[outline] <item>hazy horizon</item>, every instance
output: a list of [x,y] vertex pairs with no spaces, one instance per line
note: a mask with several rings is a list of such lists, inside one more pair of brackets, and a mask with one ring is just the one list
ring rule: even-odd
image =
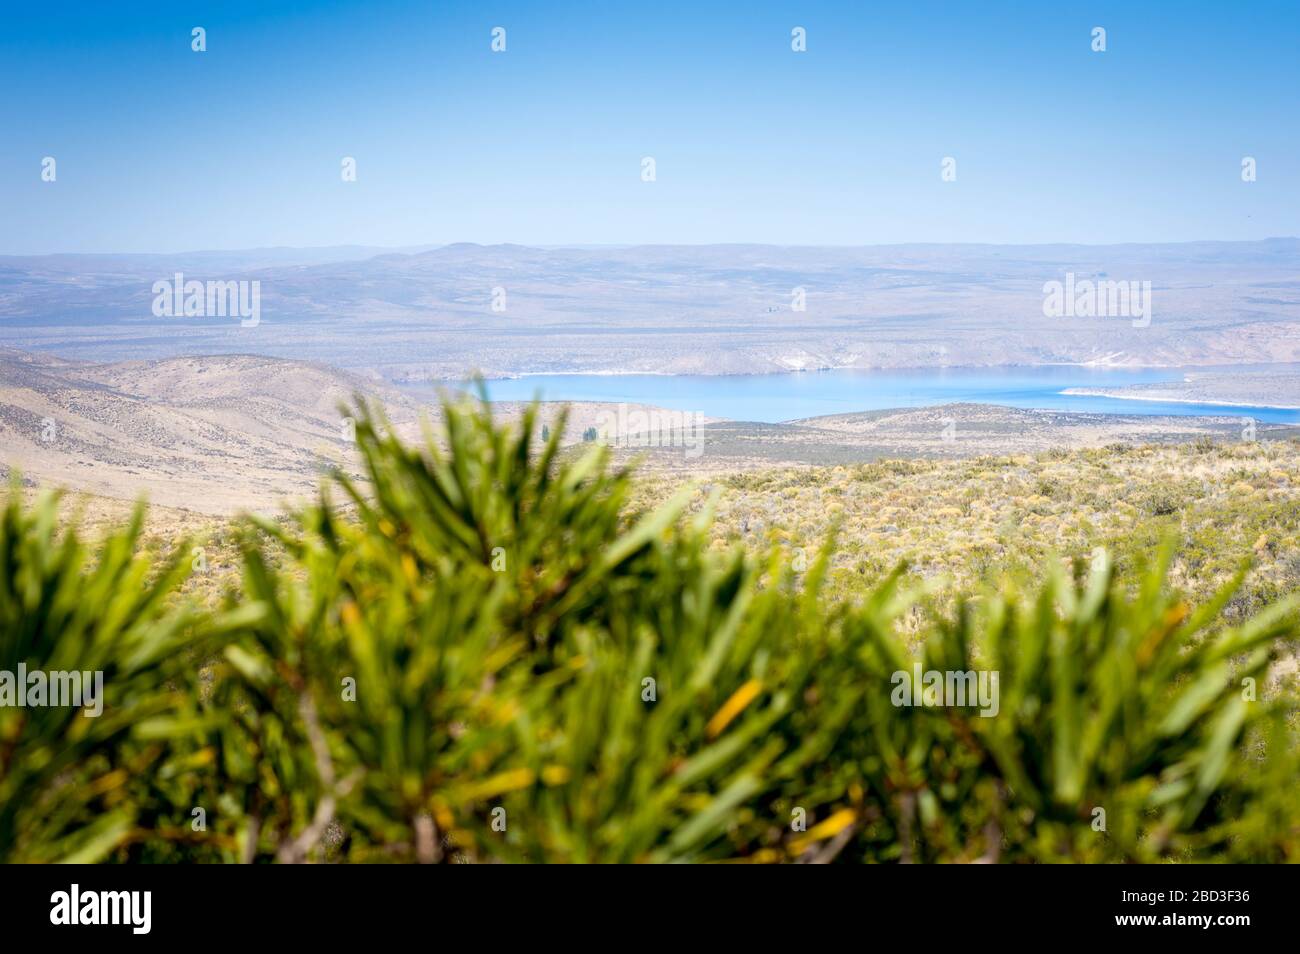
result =
[[407,245],[371,245],[355,243],[324,245],[260,245],[179,249],[172,251],[154,250],[124,251],[101,249],[78,251],[19,253],[0,252],[0,259],[76,257],[173,257],[278,252],[329,252],[350,251],[388,255],[417,255],[461,246],[487,249],[522,248],[544,251],[627,250],[642,248],[702,248],[745,247],[802,250],[823,249],[847,250],[928,247],[1053,248],[1098,248],[1246,244],[1289,241],[1300,242],[1300,234],[1267,236],[1251,239],[1200,238],[1157,242],[1085,242],[1067,241],[1045,242],[987,242],[973,241],[951,242],[936,241],[849,243],[812,242],[800,243],[750,242],[716,242],[544,243],[456,241]]

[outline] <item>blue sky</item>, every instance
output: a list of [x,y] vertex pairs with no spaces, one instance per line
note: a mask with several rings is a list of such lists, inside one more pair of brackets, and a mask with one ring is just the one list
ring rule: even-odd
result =
[[[1300,3],[1245,3],[677,3],[223,2],[8,5],[0,39],[0,253],[143,251],[350,244],[401,245],[463,241],[544,244],[759,242],[795,244],[866,244],[916,241],[1107,242],[1254,238],[1300,234]],[[1241,182],[1241,157],[1257,159],[1258,181]],[[808,52],[791,52],[790,30],[806,28]],[[340,162],[355,156],[359,181],[341,182]],[[190,51],[194,26],[207,29],[207,53]],[[1107,52],[1089,49],[1094,26],[1107,28]],[[40,181],[44,156],[57,159],[57,182]],[[494,26],[506,28],[506,53],[489,49]],[[944,156],[957,159],[957,181],[940,181]],[[656,159],[657,182],[640,181],[644,156]]]

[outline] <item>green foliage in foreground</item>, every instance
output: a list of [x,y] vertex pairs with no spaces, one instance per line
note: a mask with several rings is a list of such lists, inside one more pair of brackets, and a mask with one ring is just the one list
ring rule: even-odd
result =
[[[1266,682],[1265,671],[1297,624],[1293,598],[1231,628],[1221,613],[1236,584],[1202,607],[1188,607],[1163,583],[1168,551],[1134,579],[1118,580],[1104,552],[1086,566],[1047,565],[1034,586],[1010,583],[938,613],[895,572],[843,604],[821,594],[827,557],[800,571],[781,553],[709,552],[707,517],[681,518],[684,498],[628,521],[629,475],[608,470],[603,447],[561,455],[561,426],[539,441],[534,415],[504,429],[479,408],[447,407],[444,446],[406,447],[363,405],[356,434],[369,479],[364,490],[339,477],[335,493],[283,522],[253,521],[245,528],[243,585],[217,616],[188,605],[174,592],[188,565],[178,558],[159,571],[137,555],[138,523],[110,537],[93,561],[72,531],[56,535],[53,501],[27,512],[13,493],[0,522],[0,669],[103,669],[104,715],[93,720],[70,708],[0,708],[0,859],[155,861],[1017,861],[1294,860],[1300,850],[1300,773],[1293,734],[1294,700]],[[996,670],[998,706],[896,707],[894,672]]]

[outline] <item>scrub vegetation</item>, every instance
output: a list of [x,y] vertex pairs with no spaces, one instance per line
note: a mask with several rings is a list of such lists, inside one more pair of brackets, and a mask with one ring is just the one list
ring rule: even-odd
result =
[[[103,714],[92,719],[75,707],[0,706],[0,861],[845,862],[1290,861],[1300,852],[1300,766],[1293,661],[1297,631],[1296,450],[1294,444],[1129,448],[957,461],[906,461],[728,476],[682,486],[610,466],[607,447],[562,445],[562,422],[551,422],[545,441],[534,411],[503,425],[478,403],[444,407],[439,433],[416,445],[398,438],[371,404],[353,410],[364,480],[339,474],[314,502],[277,519],[242,518],[195,540],[151,540],[139,517],[87,540],[56,500],[11,491],[0,518],[0,669],[104,671]],[[997,673],[997,705],[922,692],[900,705],[899,686],[930,673]]]

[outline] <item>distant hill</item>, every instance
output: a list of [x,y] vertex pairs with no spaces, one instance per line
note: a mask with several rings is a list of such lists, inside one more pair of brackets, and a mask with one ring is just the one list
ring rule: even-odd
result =
[[147,496],[153,503],[223,514],[242,507],[272,509],[280,498],[310,492],[326,466],[350,462],[351,450],[339,406],[359,390],[382,398],[396,426],[414,429],[419,407],[402,393],[356,376],[312,364],[243,355],[92,365],[11,351],[0,351],[0,463],[31,481],[63,485],[115,498]]
[[[276,513],[284,500],[313,493],[323,473],[336,466],[357,474],[354,450],[340,406],[350,404],[355,393],[379,401],[395,430],[410,441],[421,437],[421,421],[440,419],[435,391],[401,389],[373,379],[312,363],[246,355],[233,355],[95,364],[0,348],[0,479],[16,471],[29,484],[64,487],[118,500],[145,497],[155,505],[223,515],[246,509]],[[582,432],[601,423],[603,404],[571,404],[566,443],[582,443]],[[520,403],[494,404],[495,414],[508,420],[522,413]],[[554,424],[562,406],[545,405],[542,419]]]
[[[775,466],[846,465],[888,459],[957,459],[1003,454],[1022,454],[1120,444],[1133,445],[1183,444],[1206,438],[1220,441],[1241,442],[1241,417],[1117,415],[1019,409],[992,405],[963,403],[823,416],[777,424],[730,421],[710,424],[702,429],[702,450],[696,458],[688,459],[679,447],[620,451],[621,457],[641,456],[652,470],[719,473]],[[1279,425],[1257,425],[1257,438],[1265,440],[1296,436],[1297,428]]]
[[[897,245],[851,248],[742,245],[540,248],[462,243],[421,251],[280,250],[159,256],[0,257],[0,344],[98,361],[244,352],[374,371],[393,381],[456,380],[475,368],[493,376],[533,372],[622,371],[716,374],[844,367],[873,368],[1058,364],[1220,366],[1300,361],[1300,239],[1281,238],[1262,241],[1092,246]],[[189,280],[260,281],[263,320],[254,328],[218,317],[156,318],[151,312],[153,281],[170,280],[179,270]],[[1081,281],[1151,282],[1152,315],[1143,328],[1124,317],[1045,317],[1043,286],[1069,274]]]

